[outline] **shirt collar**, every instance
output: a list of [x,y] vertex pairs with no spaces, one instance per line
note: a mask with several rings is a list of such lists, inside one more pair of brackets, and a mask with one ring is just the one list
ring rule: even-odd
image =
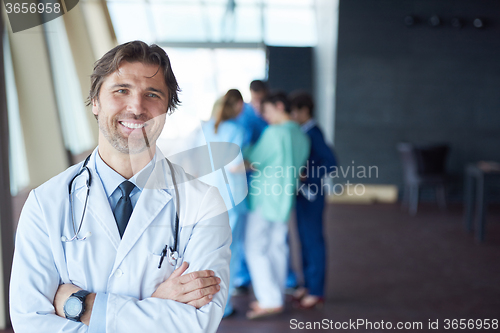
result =
[[303,133],[305,133],[307,132],[316,125],[316,123],[314,119],[311,119],[305,123],[302,126],[301,124],[301,129]]
[[[96,154],[95,165],[96,171],[99,176],[104,187],[106,193],[109,198],[112,195],[116,189],[123,181],[127,180],[104,162],[97,151]],[[142,191],[151,173],[154,168],[156,161],[156,153],[152,160],[142,169],[131,178],[128,180],[131,182],[138,188]]]

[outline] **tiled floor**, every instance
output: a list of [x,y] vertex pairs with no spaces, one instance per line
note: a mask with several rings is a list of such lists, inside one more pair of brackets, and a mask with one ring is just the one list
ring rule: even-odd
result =
[[[423,328],[417,332],[447,332],[453,330],[444,330],[445,319],[500,319],[500,209],[490,209],[487,238],[485,244],[477,244],[472,236],[462,229],[462,206],[451,206],[447,213],[440,213],[434,204],[421,204],[417,217],[411,218],[395,205],[331,205],[327,207],[325,228],[328,242],[328,257],[327,302],[323,309],[303,311],[293,309],[288,305],[285,314],[253,322],[247,321],[244,316],[250,296],[240,296],[234,298],[238,314],[231,318],[223,320],[218,333],[244,333],[249,332],[268,333],[293,332],[290,321],[307,322],[327,320],[341,323],[363,319],[375,325],[383,321],[395,325],[399,322],[422,323]],[[352,327],[341,331],[373,332],[382,330],[363,326],[355,331]],[[439,320],[439,330],[427,330],[429,321]]]
[[[462,229],[462,206],[453,206],[445,213],[440,213],[434,204],[422,204],[418,216],[411,218],[395,205],[329,205],[326,214],[326,228],[329,252],[327,305],[321,310],[302,311],[289,308],[287,312],[279,316],[255,322],[249,322],[243,317],[250,297],[235,298],[239,314],[233,318],[223,320],[218,332],[223,333],[236,332],[240,333],[253,332],[266,333],[293,332],[290,321],[295,319],[304,322],[331,320],[335,322],[346,322],[363,319],[374,323],[384,321],[395,325],[399,322],[422,322],[422,333],[428,330],[429,321],[439,320],[439,329],[431,332],[451,331],[444,329],[445,319],[500,319],[500,209],[491,209],[488,218],[487,241],[483,244],[477,244],[472,236]],[[382,331],[363,326],[356,330],[350,329],[341,331],[369,332]]]

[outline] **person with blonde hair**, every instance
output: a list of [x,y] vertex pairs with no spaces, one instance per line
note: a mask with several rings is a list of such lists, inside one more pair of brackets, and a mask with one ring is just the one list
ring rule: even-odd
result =
[[[236,197],[240,198],[246,196],[247,181],[244,167],[236,159],[226,167],[229,172],[224,172],[227,179],[227,183],[218,177],[217,186],[225,201],[227,206],[232,235],[230,270],[229,294],[224,314],[225,317],[235,313],[230,300],[234,287],[235,274],[238,270],[243,249],[243,233],[247,210],[245,201],[238,203]],[[242,150],[249,144],[250,138],[246,129],[235,120],[242,111],[244,103],[243,98],[239,90],[230,88],[224,96],[215,103],[212,119],[203,124],[202,128],[207,144],[211,142],[226,142],[238,145]],[[244,195],[236,195],[234,191],[240,192],[245,191]]]

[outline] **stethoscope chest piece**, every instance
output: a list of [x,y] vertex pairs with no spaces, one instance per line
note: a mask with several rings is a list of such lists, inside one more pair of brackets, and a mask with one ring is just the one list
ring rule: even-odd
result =
[[177,265],[177,261],[179,257],[179,255],[177,251],[172,250],[172,248],[170,248],[169,261],[170,264],[175,267]]

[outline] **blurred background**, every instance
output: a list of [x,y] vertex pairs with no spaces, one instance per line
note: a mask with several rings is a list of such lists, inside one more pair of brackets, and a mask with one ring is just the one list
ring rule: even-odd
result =
[[[364,193],[330,195],[323,219],[328,257],[326,306],[305,311],[289,308],[284,314],[258,322],[248,322],[243,315],[249,296],[234,297],[238,315],[223,320],[219,332],[288,332],[291,319],[306,321],[365,319],[375,321],[422,321],[426,330],[428,320],[500,318],[500,16],[500,2],[493,0],[82,0],[68,13],[42,25],[13,34],[3,5],[2,9],[0,67],[0,177],[0,205],[2,265],[0,296],[0,327],[8,328],[8,288],[13,249],[13,237],[20,212],[29,191],[83,158],[96,147],[98,130],[90,108],[85,106],[94,62],[115,45],[137,39],[165,48],[182,91],[175,121],[168,123],[162,136],[184,142],[210,117],[214,102],[230,88],[240,89],[246,102],[250,99],[249,83],[254,79],[266,80],[270,88],[291,92],[300,88],[312,94],[316,104],[314,117],[339,161],[339,175],[329,182],[363,184]],[[292,221],[290,231],[292,268],[300,273],[300,244]],[[378,171],[364,177],[356,171],[371,167]]]

